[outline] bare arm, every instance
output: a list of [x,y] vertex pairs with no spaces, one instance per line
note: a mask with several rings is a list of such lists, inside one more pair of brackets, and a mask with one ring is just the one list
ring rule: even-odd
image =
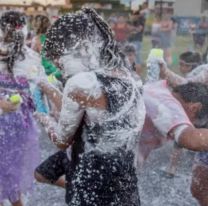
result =
[[[73,142],[74,140],[74,136],[77,130],[78,129],[83,118],[84,112],[84,104],[86,97],[80,97],[79,99],[75,96],[80,96],[78,93],[74,92],[74,95],[70,92],[67,97],[66,95],[63,99],[63,104],[61,105],[61,109],[60,116],[57,123],[55,119],[48,115],[42,114],[36,114],[36,117],[39,121],[44,127],[50,139],[57,147],[61,149],[65,149],[70,146]],[[82,102],[82,106],[81,106],[79,101],[81,101]]]
[[199,151],[208,151],[208,129],[197,129],[190,126],[191,127],[188,127],[184,130],[179,138],[179,139],[178,143],[185,148],[190,149],[188,150]]
[[61,111],[62,103],[62,96],[63,96],[61,92],[50,84],[41,82],[39,85],[44,94],[46,94],[46,95],[54,104],[59,112]]
[[182,77],[169,69],[167,67],[166,68],[164,64],[160,64],[160,78],[162,79],[166,79],[169,85],[173,87],[179,85],[187,83],[189,81],[186,78]]
[[199,68],[204,67],[203,70],[200,71],[195,74],[197,75],[194,75],[191,77],[186,78],[182,77],[179,75],[175,73],[169,69],[163,64],[160,64],[160,78],[162,79],[166,79],[168,81],[169,85],[174,87],[175,86],[183,84],[190,82],[200,82],[206,84],[208,84],[208,65],[202,65],[194,69],[194,70],[201,69]]
[[[208,65],[206,64],[207,65],[202,65],[198,67],[195,69],[193,69],[197,71],[198,70],[197,74],[195,74],[191,77],[189,77],[188,76],[187,81],[192,82],[198,82],[206,84],[208,84]],[[200,72],[200,68],[204,68],[201,70]]]
[[[61,110],[58,122],[54,121],[44,123],[45,120],[41,121],[45,126],[48,132],[51,140],[60,148],[64,148],[69,146],[73,142],[76,137],[76,132],[80,125],[84,117],[85,112],[87,107],[93,107],[106,108],[105,100],[105,96],[101,94],[101,90],[98,86],[97,80],[95,75],[90,73],[81,73],[76,75],[67,81],[63,92],[63,96],[61,99]],[[94,94],[92,94],[92,89],[96,89],[98,91]],[[80,79],[85,79],[81,82]]]

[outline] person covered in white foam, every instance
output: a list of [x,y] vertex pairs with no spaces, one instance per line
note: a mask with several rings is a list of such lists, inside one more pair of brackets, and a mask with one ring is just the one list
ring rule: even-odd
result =
[[[63,95],[55,90],[51,95],[48,87],[45,83],[41,83],[42,90],[50,96],[55,102],[60,111],[60,115],[58,123],[51,121],[50,117],[44,116],[40,116],[40,120],[45,126],[53,142],[60,148],[65,149],[71,147],[68,153],[68,165],[65,152],[60,152],[51,157],[39,166],[36,171],[36,176],[38,180],[50,183],[59,184],[59,179],[60,175],[66,174],[67,183],[66,186],[66,201],[68,205],[100,205],[139,206],[140,204],[136,172],[136,147],[144,121],[145,111],[143,100],[141,96],[141,83],[134,79],[126,66],[125,59],[119,50],[113,38],[112,32],[109,27],[95,11],[91,9],[84,9],[74,14],[69,14],[65,15],[56,21],[49,30],[47,34],[44,48],[46,55],[54,61],[59,63],[66,81]],[[65,165],[61,164],[65,158]],[[52,165],[56,167],[56,171],[53,169]]]

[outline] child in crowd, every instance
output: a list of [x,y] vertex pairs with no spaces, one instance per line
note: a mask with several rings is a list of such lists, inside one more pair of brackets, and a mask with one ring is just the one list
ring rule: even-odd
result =
[[33,39],[31,48],[40,54],[41,54],[42,62],[42,64],[44,68],[47,75],[54,75],[57,79],[61,80],[61,74],[57,67],[50,61],[45,58],[44,51],[42,48],[46,38],[46,34],[47,30],[50,26],[50,21],[48,17],[43,15],[36,15],[34,21],[34,28],[36,32],[36,36]]
[[38,131],[33,117],[33,113],[35,109],[30,92],[30,86],[28,78],[31,74],[31,70],[30,69],[36,61],[30,56],[31,54],[24,43],[25,37],[22,31],[26,23],[23,14],[15,11],[8,11],[3,14],[0,19],[0,28],[2,36],[0,43],[1,44],[0,51],[0,107],[1,111],[0,118],[1,125],[0,126],[0,185],[0,204],[3,204],[4,200],[8,199],[13,206],[23,206],[22,194],[26,193],[32,189],[33,181],[33,176],[34,170],[39,161],[39,156]]
[[161,32],[160,34],[161,30],[160,31],[161,27],[161,21],[159,16],[157,15],[156,15],[154,20],[152,24],[151,37],[152,48],[160,48],[161,46]]
[[123,53],[124,51],[125,57],[126,55],[128,62],[129,60],[130,65],[130,69],[135,72],[140,76],[141,76],[142,71],[142,67],[141,69],[140,65],[136,64],[136,50],[134,45],[132,44],[127,44],[124,48]]

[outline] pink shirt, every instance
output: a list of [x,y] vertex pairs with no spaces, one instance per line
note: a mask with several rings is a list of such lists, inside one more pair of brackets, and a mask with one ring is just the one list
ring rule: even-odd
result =
[[175,130],[178,126],[184,125],[193,126],[180,103],[172,94],[168,87],[167,83],[164,79],[163,81],[158,81],[153,83],[149,83],[144,86],[144,100],[146,108],[146,119],[143,130],[142,134],[142,138],[149,138],[156,137],[160,143],[166,142],[169,139],[176,139],[173,129]]

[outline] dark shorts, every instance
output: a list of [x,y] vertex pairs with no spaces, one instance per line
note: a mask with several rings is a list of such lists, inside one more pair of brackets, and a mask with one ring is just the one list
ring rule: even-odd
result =
[[72,173],[71,163],[68,158],[67,155],[66,151],[60,151],[51,156],[42,163],[36,168],[36,171],[52,183],[52,184],[56,182],[61,176],[65,175],[65,179],[66,181],[65,185],[66,191],[65,199],[66,203],[69,202],[70,198],[67,194],[70,192],[67,192],[71,189],[70,186],[71,179]]
[[52,183],[52,184],[56,182],[61,176],[66,175],[66,177],[70,170],[70,162],[67,157],[67,155],[65,151],[60,151],[51,156],[42,163],[36,168],[36,171]]

